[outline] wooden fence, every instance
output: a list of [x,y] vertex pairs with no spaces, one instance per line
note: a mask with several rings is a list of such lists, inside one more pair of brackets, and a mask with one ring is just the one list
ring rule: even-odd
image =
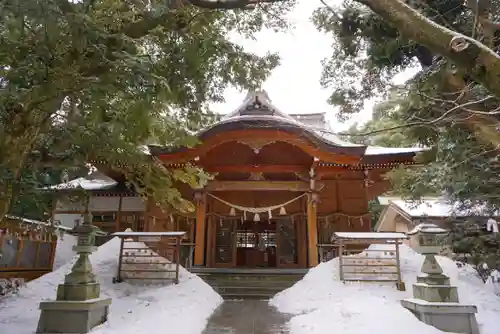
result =
[[[332,239],[338,248],[337,252],[339,260],[339,278],[343,281],[387,282],[395,282],[398,290],[406,290],[401,275],[399,249],[399,245],[408,237],[402,233],[359,232],[336,232]],[[355,249],[360,245],[376,245],[362,251]]]
[[181,258],[181,240],[186,232],[119,232],[112,235],[121,238],[121,244],[118,256],[118,270],[113,282],[118,283],[127,280],[132,280],[141,281],[141,283],[159,283],[167,281],[172,281],[177,284],[179,281],[179,273]]

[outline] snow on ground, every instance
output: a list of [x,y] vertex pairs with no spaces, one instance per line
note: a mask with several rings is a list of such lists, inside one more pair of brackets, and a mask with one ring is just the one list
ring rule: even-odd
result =
[[[435,328],[424,324],[400,305],[400,300],[412,296],[412,285],[420,271],[424,257],[406,246],[401,246],[401,269],[407,292],[397,291],[393,283],[379,283],[357,282],[343,283],[339,281],[338,271],[339,263],[337,258],[321,264],[310,270],[306,276],[292,287],[278,294],[269,303],[282,312],[294,314],[289,324],[293,334],[323,334],[332,332],[346,334],[384,333],[389,334],[445,334]],[[490,287],[482,282],[471,267],[467,266],[460,268],[449,258],[437,257],[446,275],[450,277],[452,285],[457,286],[461,303],[473,304],[478,307],[477,319],[479,323],[481,334],[498,334],[498,318],[500,314],[500,298],[495,295]],[[360,255],[375,254],[369,250],[378,249],[383,246],[372,246]]]
[[[221,297],[209,286],[198,277],[181,268],[180,273],[180,283],[176,285],[144,285],[124,283],[112,284],[112,278],[116,276],[117,264],[120,242],[119,238],[115,238],[100,247],[96,253],[92,254],[91,259],[94,270],[101,284],[101,296],[113,298],[110,313],[109,321],[94,330],[92,334],[111,334],[115,333],[126,334],[157,333],[166,331],[174,333],[191,334],[198,334],[202,332],[209,317],[222,301]],[[9,297],[0,302],[0,334],[23,334],[34,333],[39,316],[38,304],[42,300],[55,300],[57,285],[63,282],[64,276],[69,270],[76,259],[72,259],[57,270],[27,284],[18,295]]]
[[58,238],[56,248],[56,252],[54,260],[53,270],[57,270],[65,264],[72,260],[76,254],[71,248],[76,244],[77,239],[75,236],[65,233]]

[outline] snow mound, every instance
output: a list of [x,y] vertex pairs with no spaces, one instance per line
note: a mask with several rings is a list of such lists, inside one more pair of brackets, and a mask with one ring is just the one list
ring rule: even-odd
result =
[[69,234],[63,234],[57,239],[56,252],[54,260],[53,270],[57,270],[65,264],[72,260],[75,256],[75,253],[72,248],[77,243],[77,237]]
[[[200,278],[180,267],[180,284],[142,285],[125,283],[113,284],[112,279],[116,276],[120,243],[120,238],[114,238],[99,247],[98,251],[91,255],[91,261],[95,272],[101,284],[101,297],[112,297],[109,321],[93,331],[94,334],[111,334],[115,333],[126,334],[157,333],[159,328],[167,329],[173,333],[192,334],[198,334],[202,332],[210,315],[222,302],[222,298]],[[38,305],[41,300],[55,300],[57,285],[63,282],[64,277],[70,270],[76,259],[74,258],[57,270],[27,284],[18,295],[7,298],[0,302],[0,333],[11,334],[31,334],[35,331],[39,315]]]
[[[311,269],[305,277],[290,288],[279,293],[269,303],[282,312],[294,315],[288,324],[293,334],[321,334],[334,332],[345,334],[383,333],[390,334],[440,334],[445,333],[423,323],[400,305],[400,299],[412,297],[412,285],[420,271],[424,257],[403,244],[400,249],[402,275],[407,288],[404,292],[396,290],[394,283],[340,282],[338,273],[339,263],[337,258]],[[456,263],[448,258],[438,256],[437,258],[445,273],[451,280],[451,284],[458,287],[460,302],[478,306],[477,320],[482,334],[498,334],[497,320],[500,315],[500,298],[495,295],[489,286],[485,285],[470,266],[457,267]],[[355,256],[366,256],[370,251],[384,246],[372,245],[364,252]],[[380,261],[384,260],[382,255]]]

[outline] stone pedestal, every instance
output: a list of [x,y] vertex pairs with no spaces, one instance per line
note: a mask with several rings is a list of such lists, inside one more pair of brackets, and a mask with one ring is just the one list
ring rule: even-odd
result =
[[100,298],[96,299],[83,301],[45,301],[40,303],[41,314],[36,333],[43,334],[53,334],[57,333],[72,334],[88,333],[96,326],[101,324],[107,321],[111,299],[109,298]]
[[475,316],[477,309],[475,305],[467,305],[456,303],[430,302],[418,299],[406,299],[401,301],[402,306],[412,312],[420,321],[446,332],[470,334],[480,334],[477,322]]

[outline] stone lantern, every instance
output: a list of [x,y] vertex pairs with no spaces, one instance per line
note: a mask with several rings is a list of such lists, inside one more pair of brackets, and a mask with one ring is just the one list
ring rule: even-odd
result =
[[[449,284],[449,278],[443,274],[443,271],[436,259],[435,256],[438,255],[442,248],[442,240],[448,233],[448,231],[433,224],[420,224],[411,231],[406,234],[412,239],[415,237],[418,242],[413,247],[416,251],[425,256],[425,257],[421,270],[422,274],[417,277],[417,282],[422,283],[443,285],[444,284]],[[456,297],[458,302],[458,296]]]
[[40,304],[41,313],[37,329],[37,333],[88,333],[96,326],[106,322],[111,302],[111,298],[100,298],[100,285],[97,281],[90,262],[90,254],[96,250],[95,243],[95,236],[101,234],[105,234],[96,227],[92,225],[92,216],[86,211],[83,224],[75,226],[71,232],[77,236],[77,244],[72,249],[78,253],[78,258],[72,268],[70,273],[65,276],[64,283],[59,285],[57,291],[57,296],[55,301],[42,301]]
[[449,232],[433,224],[420,224],[413,230],[407,233],[411,238],[415,237],[419,242],[412,247],[418,252],[425,256],[420,273],[417,277],[417,281],[413,286],[413,298],[407,299],[401,301],[402,306],[409,310],[414,314],[423,322],[433,326],[443,331],[457,333],[479,334],[477,322],[474,316],[478,309],[473,305],[464,305],[459,303],[458,291],[456,287],[450,285],[450,279],[444,273],[435,256],[442,250],[442,239]]
[[439,254],[442,247],[442,241],[444,237],[448,235],[448,231],[439,227],[434,224],[424,223],[418,225],[411,231],[406,234],[411,237],[415,236],[418,242],[414,247],[416,251],[422,254]]

